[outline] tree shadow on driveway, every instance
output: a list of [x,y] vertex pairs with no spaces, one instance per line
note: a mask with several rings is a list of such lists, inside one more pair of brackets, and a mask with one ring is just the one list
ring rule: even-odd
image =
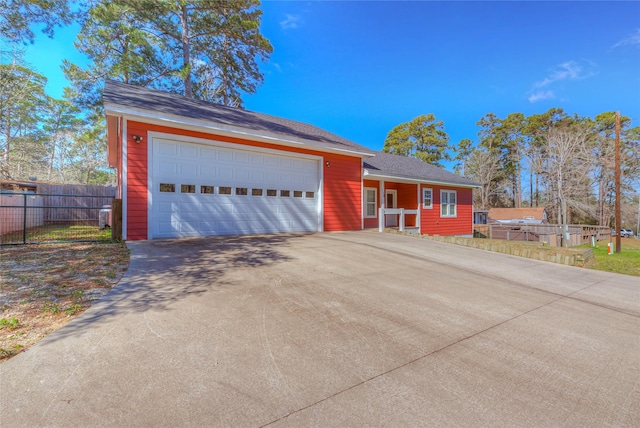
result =
[[80,334],[90,329],[97,322],[108,322],[111,318],[137,312],[142,312],[152,309],[156,311],[168,310],[171,304],[186,298],[205,293],[245,285],[228,278],[237,269],[255,269],[288,261],[292,259],[282,251],[291,245],[291,240],[297,240],[308,234],[277,234],[254,236],[234,236],[129,242],[128,246],[132,252],[129,269],[119,283],[102,299],[83,314],[44,340],[53,341]]

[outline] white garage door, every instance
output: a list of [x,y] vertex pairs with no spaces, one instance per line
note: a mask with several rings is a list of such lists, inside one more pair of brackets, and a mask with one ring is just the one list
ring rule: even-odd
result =
[[152,187],[151,198],[150,238],[263,233],[318,231],[320,226],[320,180],[318,159],[282,155],[265,152],[183,142],[168,139],[154,138],[152,145],[150,183]]

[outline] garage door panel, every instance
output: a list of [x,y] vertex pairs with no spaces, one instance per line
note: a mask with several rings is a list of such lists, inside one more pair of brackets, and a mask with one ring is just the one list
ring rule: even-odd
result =
[[252,170],[250,173],[250,177],[252,182],[255,183],[263,183],[265,180],[265,172],[260,170]]
[[217,151],[215,149],[207,148],[200,148],[199,154],[199,158],[204,159],[216,159],[217,155]]
[[283,157],[279,157],[278,167],[281,169],[291,169],[293,165],[292,159],[290,158]]
[[234,205],[231,201],[227,199],[227,200],[221,203],[215,205],[210,208],[213,208],[214,212],[213,214],[222,217],[229,217],[233,214],[235,209]]
[[219,148],[217,149],[218,159],[219,160],[229,162],[233,162],[233,151],[229,149]]
[[186,183],[187,179],[188,180],[198,179],[198,174],[199,166],[196,162],[182,162],[179,167],[179,176],[183,184],[194,184],[192,183]]
[[258,166],[262,166],[264,164],[265,156],[262,154],[251,153],[253,154],[250,154],[250,162],[254,167]]
[[215,221],[203,221],[198,223],[198,228],[200,231],[209,235],[214,234],[218,231],[218,223]]
[[249,153],[245,151],[233,151],[233,161],[236,163],[244,164],[248,164],[249,162]]
[[221,166],[219,167],[218,168],[218,174],[217,178],[223,181],[225,180],[230,183],[233,182],[233,170],[231,167],[227,166]]
[[[275,154],[158,139],[154,139],[152,150],[153,158],[151,176],[153,185],[151,203],[151,237],[168,237],[235,234],[247,234],[298,231],[317,231],[319,222],[318,198],[293,198],[294,192],[312,192],[317,196],[319,189],[319,161]],[[160,183],[174,184],[175,192],[159,192]],[[220,194],[220,186],[231,188],[231,195]],[[247,188],[247,195],[236,195],[237,187]],[[186,184],[195,186],[184,190],[196,193],[181,193],[181,186]],[[290,190],[290,197],[281,197],[281,190]],[[258,194],[253,194],[252,189],[262,189]],[[203,186],[209,186],[206,193],[201,192]]]
[[174,142],[161,141],[156,143],[157,150],[156,151],[158,156],[167,156],[176,157],[178,154],[178,144]]
[[280,166],[279,163],[279,158],[276,156],[270,155],[266,155],[264,159],[264,163],[266,167],[276,167]]
[[234,180],[238,185],[242,186],[250,182],[250,171],[246,169],[242,169],[236,168],[238,169],[233,169],[233,173],[232,175]]
[[198,155],[198,149],[195,145],[180,144],[179,147],[180,147],[179,154],[181,158],[186,159],[197,159]]
[[158,173],[162,176],[176,177],[178,174],[178,169],[179,167],[177,162],[173,161],[158,161],[157,167]]

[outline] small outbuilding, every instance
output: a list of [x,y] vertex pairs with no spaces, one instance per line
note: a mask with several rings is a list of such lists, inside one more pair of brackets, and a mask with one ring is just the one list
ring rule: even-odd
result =
[[524,208],[491,208],[488,213],[488,223],[514,224],[548,224],[546,209],[543,207],[526,207]]

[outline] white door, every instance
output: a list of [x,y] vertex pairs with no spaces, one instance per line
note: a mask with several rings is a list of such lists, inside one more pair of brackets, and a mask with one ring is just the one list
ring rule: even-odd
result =
[[217,235],[320,231],[320,161],[316,158],[283,155],[265,151],[240,149],[229,145],[213,145],[179,141],[162,138],[153,138],[149,177],[151,189],[149,228],[150,238]]
[[[393,189],[385,190],[385,208],[397,208],[397,190]],[[398,215],[394,214],[392,215],[385,215],[385,227],[398,227]]]

